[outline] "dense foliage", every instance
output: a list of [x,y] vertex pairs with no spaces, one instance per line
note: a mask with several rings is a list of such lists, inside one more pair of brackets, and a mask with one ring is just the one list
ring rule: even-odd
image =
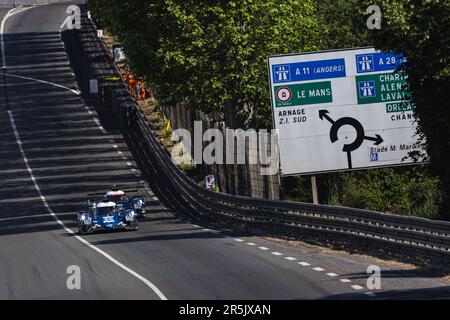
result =
[[377,2],[383,11],[382,29],[370,35],[376,46],[385,50],[393,50],[404,53],[409,59],[405,71],[408,75],[412,94],[412,101],[416,107],[415,111],[418,122],[418,130],[425,144],[430,161],[430,170],[440,178],[440,188],[444,198],[441,209],[442,215],[450,218],[450,82],[450,1],[446,0],[382,0]]
[[[92,0],[88,3],[98,19],[123,45],[130,65],[134,72],[152,82],[159,102],[168,105],[183,100],[187,107],[204,111],[217,119],[225,120],[230,127],[271,127],[271,116],[267,74],[267,55],[362,46],[375,44],[382,49],[402,51],[410,58],[408,72],[419,118],[419,130],[427,137],[427,151],[430,156],[432,173],[440,176],[438,180],[423,166],[324,175],[319,177],[320,194],[323,202],[408,214],[434,215],[441,197],[448,200],[442,202],[448,204],[450,163],[449,152],[449,115],[444,111],[449,98],[449,0],[380,0],[383,14],[382,30],[367,30],[365,9],[372,3],[356,0],[159,0],[112,0]],[[310,198],[308,178],[290,178],[285,180],[285,190],[288,197],[306,201]],[[440,180],[442,193],[436,191]]]

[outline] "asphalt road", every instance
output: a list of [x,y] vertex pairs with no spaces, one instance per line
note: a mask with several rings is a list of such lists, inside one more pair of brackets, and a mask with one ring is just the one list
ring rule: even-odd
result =
[[[149,213],[136,232],[105,233],[76,237],[70,230],[76,231],[76,213],[85,208],[86,192],[104,192],[115,183],[123,187],[146,184],[121,135],[107,116],[99,116],[93,106],[88,106],[76,92],[78,87],[58,29],[65,19],[67,4],[35,7],[12,16],[4,23],[6,68],[0,78],[0,247],[0,299],[162,299],[357,299],[396,298],[436,298],[449,296],[449,284],[435,276],[395,264],[390,264],[301,245],[293,246],[260,238],[206,229],[168,211],[148,187]],[[375,263],[382,267],[382,290],[368,289],[366,267]],[[69,290],[65,284],[69,276],[66,272],[70,265],[79,265],[81,272],[81,290]],[[0,8],[0,21],[8,9]]]

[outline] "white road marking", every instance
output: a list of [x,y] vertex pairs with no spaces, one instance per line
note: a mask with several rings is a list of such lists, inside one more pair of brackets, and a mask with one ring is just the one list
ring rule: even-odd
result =
[[319,267],[315,267],[315,268],[312,269],[319,272],[325,271],[324,270],[324,269]]
[[250,243],[245,243],[250,246],[254,246],[257,244],[253,243],[249,242]]
[[156,197],[151,198],[156,201],[158,201],[160,200]]
[[278,252],[272,252],[270,253],[276,256],[279,256],[284,255],[282,253]]
[[120,155],[123,155],[123,152],[122,151],[118,151],[119,156]]
[[348,279],[347,279],[340,279],[339,281],[343,283],[348,283],[352,281]]
[[4,32],[5,24],[8,19],[18,13],[31,9],[33,7],[29,7],[27,8],[23,8],[17,9],[19,8],[14,8],[8,11],[5,16],[4,16],[0,25],[0,44],[2,59],[2,68],[6,70],[6,58],[5,49]]
[[327,276],[332,277],[336,277],[339,276],[335,273],[326,273]]
[[310,264],[306,262],[298,262],[299,265],[306,266],[310,266]]
[[200,228],[200,226],[196,225],[193,224],[192,226],[196,228]]
[[261,246],[262,247],[258,247],[259,249],[265,251],[269,250],[269,248]]
[[[128,165],[126,166],[132,166],[132,163],[130,162],[125,163]],[[126,157],[123,158],[128,159]]]
[[297,259],[293,257],[285,257],[286,260],[290,261],[294,261]]
[[100,130],[104,133],[106,133],[106,131],[101,124],[99,120],[95,118],[94,121],[97,125]]
[[40,188],[37,182],[33,172],[29,164],[28,159],[23,148],[23,144],[16,126],[14,118],[11,110],[7,110],[9,117],[10,123],[14,133],[16,141],[28,172],[36,190],[42,202],[50,214],[59,225],[68,233],[73,236],[78,240],[100,254],[120,268],[127,272],[136,278],[141,281],[146,285],[162,300],[167,300],[167,297],[151,282],[133,270],[121,263],[110,255],[96,246],[92,244],[80,236],[76,235],[74,231],[66,226],[57,216],[54,212],[49,205]]
[[113,148],[118,149],[119,148],[118,145],[114,144],[113,147]]
[[80,95],[80,91],[69,88],[65,86],[47,81],[39,79],[22,76],[17,75],[7,74],[6,73],[3,75],[10,77],[11,77],[28,80],[45,84],[53,86],[67,90],[77,95]]
[[359,285],[352,285],[351,287],[356,290],[361,290],[365,288]]
[[233,239],[237,242],[244,242],[244,240],[240,239]]

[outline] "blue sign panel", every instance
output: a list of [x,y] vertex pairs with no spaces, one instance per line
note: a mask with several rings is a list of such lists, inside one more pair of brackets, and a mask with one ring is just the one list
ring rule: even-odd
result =
[[376,53],[364,54],[356,55],[356,65],[357,73],[364,73],[386,71],[395,71],[406,59],[401,55],[392,53],[381,53]]
[[273,80],[274,83],[282,83],[302,81],[346,77],[345,59],[341,59],[321,60],[317,61],[303,62],[288,64],[272,65]]
[[377,161],[379,160],[378,153],[375,152],[371,152],[370,155],[370,161]]
[[359,95],[361,98],[374,97],[376,96],[375,86],[375,82],[373,81],[361,81],[363,82],[358,82],[359,91]]

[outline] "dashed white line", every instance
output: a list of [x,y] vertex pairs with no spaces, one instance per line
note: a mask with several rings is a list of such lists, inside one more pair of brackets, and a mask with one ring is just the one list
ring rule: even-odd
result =
[[247,245],[251,246],[255,246],[257,244],[249,242],[245,244],[247,244]]
[[94,119],[94,121],[97,125],[100,130],[104,133],[106,133],[106,131],[103,127],[98,119]]
[[27,170],[33,183],[36,190],[43,204],[49,213],[60,226],[68,233],[87,246],[93,250],[97,252],[116,265],[133,276],[141,281],[146,285],[162,300],[167,300],[164,294],[151,282],[133,270],[121,263],[110,255],[96,246],[92,244],[80,236],[76,235],[74,231],[66,226],[57,216],[51,208],[43,194],[37,182],[33,172],[29,164],[28,159],[23,148],[23,144],[16,126],[14,118],[11,110],[7,110],[9,118],[16,140],[18,146]]
[[352,285],[351,287],[356,290],[361,290],[365,287],[363,287],[359,285]]
[[119,146],[115,144],[114,143],[113,148],[118,149],[119,147]]
[[324,270],[324,269],[319,267],[315,267],[315,268],[312,269],[319,272],[325,271]]
[[348,279],[343,278],[345,279],[339,279],[339,281],[343,283],[348,283],[352,281]]
[[326,273],[327,276],[332,277],[336,277],[339,275],[335,273]]
[[233,239],[237,242],[244,242],[244,240],[240,239]]
[[299,265],[304,266],[310,266],[310,263],[306,262],[298,262]]
[[279,252],[271,252],[272,255],[278,256],[282,256],[283,254]]
[[286,260],[290,261],[294,261],[297,259],[293,257],[285,257]]
[[262,246],[261,246],[257,248],[260,248],[258,249],[265,251],[269,250],[269,248]]
[[[128,165],[126,166],[132,166],[132,163],[130,162],[125,163]],[[126,159],[126,158],[125,157],[125,159]]]

